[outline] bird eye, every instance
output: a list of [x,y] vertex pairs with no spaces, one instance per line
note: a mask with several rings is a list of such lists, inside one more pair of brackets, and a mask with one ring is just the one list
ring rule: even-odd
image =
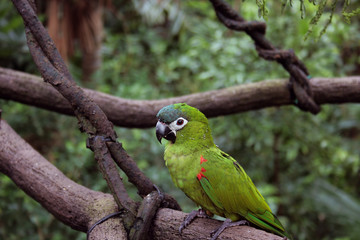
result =
[[176,123],[176,124],[180,126],[181,125],[185,122],[184,121],[183,119],[178,119]]
[[188,122],[185,118],[181,117],[179,117],[179,118],[169,124],[169,128],[175,132],[182,129]]

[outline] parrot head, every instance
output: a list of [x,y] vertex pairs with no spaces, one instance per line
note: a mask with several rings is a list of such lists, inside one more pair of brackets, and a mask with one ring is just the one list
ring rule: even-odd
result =
[[156,136],[160,143],[163,138],[174,143],[176,142],[178,132],[183,131],[187,128],[187,125],[192,125],[195,127],[199,125],[203,125],[208,126],[208,121],[204,114],[199,111],[199,110],[184,103],[178,103],[163,107],[157,114],[158,121],[156,125]]

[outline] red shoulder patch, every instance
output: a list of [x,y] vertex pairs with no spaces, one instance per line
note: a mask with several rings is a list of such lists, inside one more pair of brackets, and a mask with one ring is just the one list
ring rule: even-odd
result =
[[207,177],[202,173],[207,171],[205,170],[207,169],[201,168],[200,172],[197,174],[198,181],[199,179],[200,181],[202,177],[206,177],[205,178]]
[[[203,177],[207,178],[206,177],[203,173],[203,172],[206,172],[206,169],[202,167],[200,171],[197,175],[198,180],[199,180]],[[203,158],[203,157],[201,154],[200,160],[200,164],[201,164],[208,161],[207,159]]]
[[200,164],[204,163],[202,162],[207,162],[208,160],[204,158],[203,157],[201,154],[200,160]]
[[200,171],[197,175],[198,180],[201,180],[202,177],[205,177],[206,178],[204,174],[201,172]]

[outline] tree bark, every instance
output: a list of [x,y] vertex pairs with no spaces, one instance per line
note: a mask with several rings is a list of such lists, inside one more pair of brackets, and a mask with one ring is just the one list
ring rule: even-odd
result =
[[[109,214],[117,211],[117,206],[112,195],[94,191],[78,184],[69,179],[60,171],[37,152],[27,143],[2,119],[0,122],[0,171],[8,176],[25,192],[37,201],[60,221],[76,230],[86,232],[96,221]],[[182,212],[164,208],[159,210],[149,234],[155,239],[208,239],[210,232],[220,225],[219,221],[211,219],[197,219],[179,235],[178,229],[186,214]],[[95,227],[90,235],[90,239],[126,239],[127,235],[123,227],[121,218],[112,218]],[[226,230],[220,235],[219,239],[239,239],[243,240],[258,239],[281,239],[280,237],[248,226],[240,226]]]
[[[181,235],[179,234],[178,229],[180,225],[188,214],[170,209],[160,209],[154,222],[154,225],[152,233],[154,239],[160,240],[177,239],[189,240],[192,239],[204,240],[210,238],[210,233],[221,225],[220,221],[212,219],[205,219],[201,218],[196,219],[183,231]],[[248,226],[241,226],[237,227],[232,227],[227,229],[219,236],[219,240],[223,239],[232,240],[252,240],[256,239],[267,240],[282,240],[283,238],[273,234]]]
[[[185,102],[200,109],[207,117],[214,117],[222,115],[226,115],[270,107],[288,105],[293,104],[288,87],[288,80],[271,80],[254,83],[245,84],[223,89],[158,100],[133,100],[116,97],[103,93],[92,90],[85,89],[85,92],[90,95],[106,114],[111,121],[116,125],[124,127],[131,127],[144,128],[153,127],[156,122],[155,116],[158,110],[167,105],[178,102]],[[45,83],[38,77],[28,74],[2,68],[0,68],[0,98],[12,100],[69,115],[73,115],[73,110],[67,101],[54,89],[47,83]],[[314,78],[310,81],[316,104],[330,104],[351,103],[360,102],[360,76],[349,76],[351,77],[329,78]]]
[[[59,220],[76,230],[86,232],[89,227],[96,221],[109,214],[117,211],[117,206],[112,196],[109,194],[93,191],[72,181],[67,177],[53,165],[44,158],[26,142],[2,119],[0,122],[0,171],[10,177],[18,187],[38,202]],[[100,236],[118,235],[116,236],[126,236],[121,223],[118,219],[111,222],[103,223],[99,229],[96,229],[96,236],[101,237],[95,239],[106,239]],[[115,222],[117,223],[114,229]]]

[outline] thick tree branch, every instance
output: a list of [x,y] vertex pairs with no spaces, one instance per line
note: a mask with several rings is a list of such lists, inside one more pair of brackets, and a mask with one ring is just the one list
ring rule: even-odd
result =
[[[10,177],[15,184],[38,202],[59,220],[76,230],[86,232],[89,227],[99,219],[111,213],[117,211],[117,207],[111,195],[93,191],[78,184],[69,179],[60,171],[37,152],[17,134],[14,131],[5,121],[0,120],[0,171]],[[117,225],[114,229],[113,224],[103,223],[101,228],[97,229],[98,236],[103,236],[108,232],[127,237],[120,220],[116,219]],[[106,238],[96,238],[100,240]]]
[[[288,80],[271,80],[254,83],[245,84],[223,89],[159,100],[133,100],[115,97],[110,95],[90,90],[85,90],[103,110],[110,120],[116,125],[126,127],[136,127],[141,128],[154,127],[156,121],[155,116],[158,110],[164,106],[172,103],[181,102],[186,102],[191,105],[197,107],[209,117],[213,117],[260,109],[268,107],[280,106],[293,104],[288,87]],[[0,67],[0,98],[12,100],[69,115],[74,115],[70,106],[62,96],[47,83],[42,82],[41,78],[32,75],[3,68]],[[360,103],[360,76],[350,76],[352,77],[328,78],[312,78],[310,82],[315,101],[319,104]]]
[[[44,158],[19,136],[14,131],[4,120],[0,120],[0,171],[10,177],[15,183],[21,189],[33,198],[58,219],[74,229],[84,232],[96,221],[109,214],[117,211],[117,206],[112,196],[109,194],[93,191],[70,180],[54,166]],[[185,217],[185,213],[165,208],[159,210],[154,221],[150,232],[154,239],[164,240],[171,239],[175,240],[180,239],[208,239],[210,232],[220,225],[219,221],[211,219],[197,219],[187,228],[183,232],[182,236],[179,235],[178,228]],[[120,218],[112,218],[107,221],[95,227],[91,234],[90,239],[94,240],[101,239],[126,239],[126,233],[124,229]],[[240,227],[234,227],[225,231],[218,240],[225,239],[251,240],[256,239],[271,240],[269,239],[280,240],[281,238],[272,234],[251,227],[244,226]]]
[[[185,213],[169,209],[160,209],[157,214],[152,231],[154,239],[159,240],[168,240],[170,239],[175,240],[179,239],[184,240],[190,240],[194,239],[201,240],[208,240],[212,231],[220,226],[221,222],[213,219],[209,219],[199,218],[195,220],[183,231],[181,237],[179,234],[178,229],[180,225],[186,217]],[[246,226],[241,226],[239,227],[232,227],[226,230],[219,236],[218,240],[226,239],[227,240],[253,240],[257,239],[266,240],[282,240],[282,238],[278,236],[252,227]]]

